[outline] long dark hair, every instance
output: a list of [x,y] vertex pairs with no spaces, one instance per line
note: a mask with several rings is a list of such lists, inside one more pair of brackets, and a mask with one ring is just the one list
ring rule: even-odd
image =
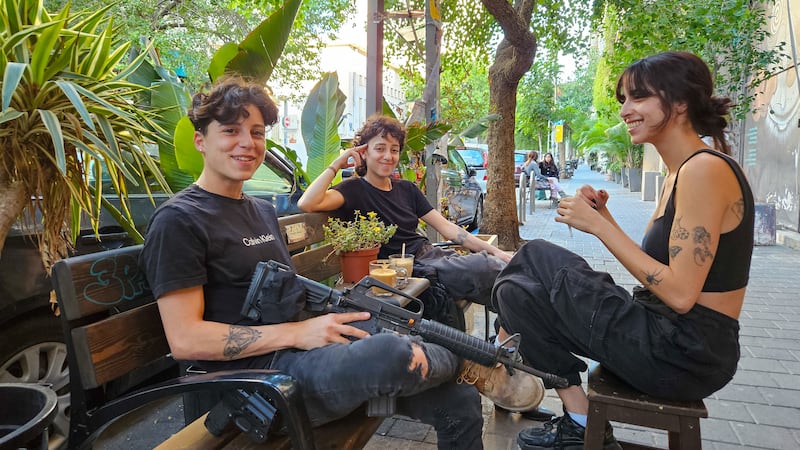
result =
[[660,98],[665,118],[659,126],[663,127],[672,116],[674,105],[684,102],[687,106],[687,115],[695,131],[702,137],[712,137],[716,148],[726,154],[730,154],[730,148],[725,138],[724,131],[728,123],[726,116],[731,105],[730,98],[713,96],[714,83],[710,70],[702,59],[690,52],[664,52],[638,60],[628,67],[619,78],[616,88],[616,98],[622,104],[625,100],[623,86],[627,87],[629,94],[635,98],[654,96]]
[[[402,151],[406,134],[405,127],[399,120],[386,116],[378,114],[374,114],[368,118],[362,127],[355,135],[353,141],[354,147],[368,143],[373,137],[390,135],[397,140]],[[366,161],[362,158],[362,163],[355,169],[357,174],[363,177],[367,172]]]
[[[552,154],[553,153],[547,152],[540,163],[542,165],[550,167],[556,167],[555,160]],[[548,163],[547,158],[548,154],[550,156],[550,160]]]

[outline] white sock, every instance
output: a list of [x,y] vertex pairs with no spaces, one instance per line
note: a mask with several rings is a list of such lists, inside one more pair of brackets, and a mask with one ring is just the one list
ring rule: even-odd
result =
[[567,412],[572,419],[573,420],[585,428],[587,423],[587,415],[580,414],[569,412]]
[[[501,342],[499,340],[499,336],[495,336],[494,342],[494,346],[498,347],[501,346]],[[512,353],[516,351],[516,347],[502,347],[510,353]]]

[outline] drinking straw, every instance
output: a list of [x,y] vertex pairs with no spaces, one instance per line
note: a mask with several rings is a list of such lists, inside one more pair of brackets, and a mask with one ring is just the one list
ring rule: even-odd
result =
[[405,258],[405,243],[402,243],[401,252],[401,257],[404,258]]

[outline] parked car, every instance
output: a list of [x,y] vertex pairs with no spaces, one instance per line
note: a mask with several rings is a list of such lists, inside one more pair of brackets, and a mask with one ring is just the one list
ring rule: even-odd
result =
[[447,203],[447,210],[440,212],[458,225],[466,226],[469,231],[478,228],[482,219],[484,192],[476,180],[476,173],[475,169],[468,167],[466,163],[455,148],[449,148],[448,153],[448,160],[441,172],[442,179],[445,185],[443,195]]
[[528,151],[514,151],[514,158],[515,172],[514,174],[515,186],[519,186],[520,175],[522,172],[524,163],[527,158]]
[[[0,341],[0,383],[16,382],[33,383],[52,386],[59,396],[58,414],[50,431],[50,449],[64,447],[69,430],[69,371],[61,324],[50,308],[51,282],[44,269],[31,227],[17,222],[8,233],[0,260],[0,327],[3,331],[3,337]],[[252,180],[245,183],[244,191],[251,195],[266,199],[273,203],[280,215],[298,213],[297,202],[302,192],[295,183],[292,164],[280,155],[269,150],[266,156],[264,166],[257,171]],[[134,240],[107,214],[101,214],[98,239],[87,222],[83,223],[74,250],[74,254],[85,254],[134,244]],[[168,199],[168,194],[154,193],[155,206],[146,194],[130,194],[131,211],[136,228],[143,233],[155,207]],[[120,206],[115,193],[105,196],[114,206]],[[109,183],[103,192],[113,192]]]
[[486,194],[487,176],[488,149],[482,146],[473,146],[476,144],[468,144],[462,147],[455,147],[455,149],[464,160],[468,168],[475,170],[475,179],[480,186],[484,195]]

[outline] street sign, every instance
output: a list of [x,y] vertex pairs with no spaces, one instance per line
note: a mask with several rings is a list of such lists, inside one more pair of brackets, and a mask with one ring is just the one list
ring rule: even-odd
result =
[[284,128],[291,128],[292,122],[291,123],[291,119],[289,116],[285,116],[283,119],[283,124]]

